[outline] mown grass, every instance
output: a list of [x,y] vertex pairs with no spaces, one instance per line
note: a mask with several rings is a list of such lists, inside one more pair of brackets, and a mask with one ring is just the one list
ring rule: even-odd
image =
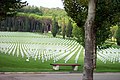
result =
[[[29,62],[26,61],[27,58],[25,56],[24,58],[10,55],[2,53],[0,53],[0,71],[3,72],[12,72],[10,71],[14,72],[18,71],[16,72],[46,72],[51,71],[49,72],[55,71],[51,68],[53,67],[49,64],[54,62],[52,61],[54,60],[45,61],[43,64],[41,60],[36,60],[36,61],[33,59],[31,57]],[[60,70],[58,71],[72,71],[72,68],[71,67],[67,67],[63,66],[65,67],[60,67]],[[61,60],[56,63],[64,63],[64,59]],[[69,63],[74,63],[74,61],[70,60]],[[80,68],[79,71],[81,70],[81,67],[78,68]],[[80,61],[79,64],[81,64]]]
[[[54,62],[52,61],[54,60],[45,61],[43,64],[41,60],[36,60],[35,62],[35,60],[31,58],[29,62],[26,61],[26,57],[22,58],[23,57],[18,57],[2,53],[0,53],[0,72],[58,72],[53,70],[52,71],[52,66],[49,64]],[[95,71],[96,72],[120,72],[120,63],[114,63],[108,62],[105,64],[102,62],[98,60],[97,63],[97,67]],[[83,70],[83,55],[82,57],[83,53],[79,59],[78,63],[82,65],[80,66],[78,71],[76,72],[82,72]],[[62,72],[66,71],[69,72],[73,72],[73,71],[71,67],[67,67],[63,66],[63,67],[61,66],[59,71]],[[66,62],[69,63],[74,63],[74,60],[75,54],[70,61]],[[64,60],[63,59],[57,62],[58,63],[64,63]]]
[[[43,63],[42,64],[42,60],[38,60],[38,58],[36,61],[32,58],[31,57],[29,62],[26,61],[27,57],[22,58],[22,57],[20,54],[18,58],[16,54],[13,57],[12,52],[10,55],[0,52],[0,72],[58,72],[53,70],[51,65],[50,64],[54,62],[52,59],[48,61],[46,61]],[[99,60],[97,60],[97,67],[95,71],[96,72],[120,72],[120,63],[117,62],[115,63],[108,62],[105,64]],[[82,51],[81,52],[80,57],[78,61],[78,64],[82,65],[80,67],[79,65],[79,70],[76,72],[82,72],[83,70],[84,59]],[[60,66],[60,70],[59,71],[63,72],[65,71],[69,72],[73,72],[72,68],[69,66],[70,67],[64,66]],[[75,60],[74,60],[76,56],[77,53],[73,55],[72,58],[66,63],[71,63],[71,64],[75,63]],[[66,56],[57,62],[55,63],[64,63],[64,58],[68,56]],[[35,36],[31,36],[32,34],[30,35],[29,33],[27,37],[28,37],[28,39],[25,41],[29,41],[29,36],[30,37],[36,38]],[[59,36],[58,36],[59,38],[61,37]],[[13,38],[12,35],[11,37]],[[49,36],[51,36],[50,34]],[[19,37],[21,37],[20,35]],[[36,43],[35,41],[34,43]]]
[[113,63],[109,61],[105,62],[107,63],[105,64],[102,62],[98,60],[97,63],[96,73],[97,72],[120,72],[120,63],[118,62]]

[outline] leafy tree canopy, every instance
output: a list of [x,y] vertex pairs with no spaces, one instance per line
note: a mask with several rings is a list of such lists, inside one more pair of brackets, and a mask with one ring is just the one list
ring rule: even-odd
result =
[[16,14],[16,10],[21,8],[27,5],[27,2],[21,2],[21,0],[0,0],[0,20],[4,18],[4,17],[11,16],[15,15]]
[[18,10],[18,12],[28,13],[32,13],[42,16],[43,15],[43,11],[39,8],[35,6],[27,6],[23,7],[23,8]]
[[119,45],[120,47],[120,25],[118,25],[118,29],[117,29],[116,33],[117,45]]
[[[95,22],[96,26],[94,30],[95,30],[96,33],[97,31],[96,39],[97,37],[97,45],[99,45],[103,44],[108,37],[109,37],[110,31],[110,26],[114,24],[115,24],[120,21],[120,17],[119,19],[120,15],[119,16],[120,12],[120,0],[98,0],[97,5],[96,13],[96,17]],[[78,27],[85,28],[83,27],[87,17],[88,7],[87,5],[88,1],[89,0],[62,0],[64,4],[65,11],[66,11],[68,16],[69,16],[77,23]],[[84,35],[84,31],[83,30],[82,35]],[[84,39],[82,39],[82,42],[84,42]]]

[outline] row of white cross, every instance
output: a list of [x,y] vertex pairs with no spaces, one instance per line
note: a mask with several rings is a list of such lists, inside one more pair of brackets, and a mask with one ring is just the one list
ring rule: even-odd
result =
[[[47,47],[42,48],[37,45],[35,50],[35,47],[34,46],[33,48],[31,44],[11,44],[7,45],[9,44],[4,44],[2,43],[0,47],[0,51],[5,53],[5,54],[9,53],[8,54],[17,55],[17,57],[20,56],[23,58],[24,57],[28,57],[26,58],[30,59],[30,57],[35,59],[36,60],[37,58],[42,60],[42,62],[52,59],[53,59],[54,62],[58,61],[63,58],[65,57],[65,64],[69,59],[70,61],[70,59],[73,55],[77,54],[75,61],[77,63],[79,55],[80,57],[80,52],[82,52],[78,50],[82,48],[81,47],[80,45],[76,45],[76,47],[74,44],[75,47],[72,46],[72,47],[74,49],[70,50],[71,48],[68,48],[67,50],[67,47],[65,51],[63,46],[63,50],[58,48],[60,47],[59,46],[55,48],[50,48],[52,49],[48,48],[47,50]],[[76,53],[79,52],[79,54]]]
[[[32,47],[34,46],[31,44],[15,44],[1,43],[0,46],[0,51],[5,53],[12,54],[14,56],[16,53],[17,57],[21,55],[22,57],[26,56],[29,60],[31,56],[33,58],[36,60],[38,57],[38,59],[42,59],[42,61],[43,63],[45,59],[46,61],[52,59],[53,59],[54,62],[56,62],[63,58],[64,58],[65,63],[72,58],[73,55],[77,54],[75,58],[75,63],[77,63],[81,52],[82,52],[83,47],[79,45],[79,44],[75,46],[74,44],[74,46],[68,45],[70,46],[64,46],[62,51],[62,47],[60,50],[59,48],[58,50],[59,46],[55,48],[51,48],[51,49],[47,47],[47,46],[41,49],[41,46],[40,48],[38,44],[36,47]],[[107,48],[109,49],[98,50],[97,53],[97,58],[102,61],[102,62],[107,63],[107,61],[109,61],[114,63],[116,62],[120,62],[120,49],[114,48]]]
[[[72,40],[63,39],[57,38],[53,38],[49,36],[36,34],[32,33],[28,33],[12,32],[0,32],[0,51],[5,53],[6,54],[12,54],[13,56],[16,55],[17,57],[20,56],[23,58],[23,57],[27,57],[27,61],[31,60],[30,59],[30,58],[34,58],[36,60],[41,60],[43,62],[47,61],[51,59],[54,61],[52,62],[56,62],[62,59],[66,64],[74,55],[75,57],[75,63],[78,63],[79,57],[80,59],[80,54],[84,52],[83,50],[84,50],[82,46],[77,43],[76,41]],[[107,61],[114,63],[116,62],[120,62],[120,49],[114,48],[110,48],[106,49],[97,49],[97,58],[102,61],[102,62],[107,63]]]
[[[82,49],[83,49],[82,46],[75,41],[74,40],[70,40],[57,38],[53,38],[45,36],[43,37],[44,36],[39,36],[32,38],[27,37],[30,36],[32,34],[33,37],[35,35],[32,33],[27,33],[28,36],[24,37],[22,37],[22,35],[17,36],[18,34],[22,34],[21,33],[13,32],[2,32],[3,34],[1,35],[0,33],[0,51],[5,53],[6,54],[12,54],[14,57],[16,54],[17,58],[19,56],[23,57],[21,58],[27,57],[26,61],[27,60],[28,61],[31,59],[29,58],[34,58],[36,60],[38,59],[42,61],[42,62],[47,61],[51,59],[54,61],[52,62],[56,62],[62,59],[66,62],[65,63],[69,61],[72,57],[73,56],[75,55],[76,56],[75,61],[75,63],[77,63]],[[26,41],[27,39],[28,41],[28,42]]]
[[98,50],[97,53],[98,53],[97,58],[102,61],[102,62],[107,63],[107,61],[112,62],[112,63],[119,62],[120,64],[120,49],[116,48],[108,48],[106,49]]

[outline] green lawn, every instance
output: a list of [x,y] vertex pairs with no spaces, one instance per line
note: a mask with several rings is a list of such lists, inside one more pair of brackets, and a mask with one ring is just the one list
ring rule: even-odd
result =
[[[20,71],[25,72],[23,71],[28,72],[34,71],[32,72],[37,72],[46,71],[44,72],[50,71],[50,72],[55,70],[52,70],[52,66],[49,64],[54,62],[52,61],[54,60],[45,61],[43,64],[41,60],[36,60],[36,61],[33,59],[31,57],[29,62],[27,62],[25,56],[24,58],[10,55],[2,53],[0,53],[0,72],[7,72],[5,71],[9,72],[13,71],[12,72],[16,71],[14,72],[18,71],[16,72],[22,72]],[[70,67],[60,67],[60,71],[72,71],[72,68]],[[80,59],[79,64],[83,65],[83,60],[81,60]],[[56,63],[64,63],[64,60],[61,60]],[[73,63],[75,62],[71,60],[69,61],[67,62],[69,63]],[[82,70],[82,66],[80,66],[79,69],[80,72]]]
[[119,62],[113,63],[112,63],[108,61],[107,62],[105,65],[103,62],[99,61],[97,61],[97,67],[96,72],[120,72],[120,63]]
[[[53,70],[51,65],[50,64],[54,62],[53,59],[55,58],[52,58],[49,60],[42,62],[41,58],[40,59],[39,61],[38,56],[39,52],[41,57],[44,51],[47,51],[47,47],[49,47],[49,50],[52,50],[54,54],[58,48],[59,52],[58,53],[63,50],[64,52],[64,48],[68,48],[65,50],[69,50],[71,52],[65,56],[61,59],[56,62],[57,63],[65,63],[65,60],[63,60],[71,54],[71,53],[75,52],[75,54],[66,62],[71,64],[75,63],[75,58],[80,50],[80,47],[78,47],[79,43],[78,45],[75,41],[66,39],[56,38],[51,37],[51,35],[43,35],[35,33],[23,32],[0,32],[0,51],[3,51],[1,52],[0,53],[0,72],[57,72]],[[98,59],[97,62],[97,67],[95,71],[96,72],[120,72],[120,64],[118,61],[114,63],[112,63],[108,61],[107,62],[106,64],[102,62]],[[78,64],[81,64],[81,66],[79,66],[79,70],[76,72],[82,72],[83,70],[83,59],[84,61],[83,52],[83,48],[82,50],[78,60]],[[62,71],[73,72],[71,67],[69,65],[68,67],[64,66],[60,66],[60,70],[58,71]],[[28,53],[29,53],[30,57],[30,60],[28,61],[26,61]],[[32,58],[32,54],[29,51],[30,49],[33,54],[34,54],[34,58]],[[36,60],[34,59],[37,55],[37,59]],[[24,56],[22,59],[22,54],[24,54]],[[45,54],[47,53],[50,54],[48,53],[50,52],[45,52]],[[65,52],[61,54],[59,55],[61,55],[65,53]],[[17,58],[17,54],[19,54],[18,56]],[[5,50],[6,52],[6,53],[4,52]],[[44,55],[44,59],[45,57],[45,55]],[[76,47],[75,49],[73,48]],[[72,50],[73,49],[75,50]]]
[[[10,55],[2,53],[0,53],[0,72],[54,72],[52,71],[57,72],[57,71],[52,70],[52,66],[49,64],[54,62],[52,61],[54,60],[47,61],[43,63],[42,64],[41,60],[36,60],[35,62],[35,60],[31,58],[29,62],[26,61],[26,58],[23,58]],[[120,63],[114,63],[114,64],[110,62],[107,62],[105,65],[103,62],[99,61],[97,61],[97,67],[95,71],[96,72],[120,72]],[[61,72],[65,71],[72,72],[72,71],[71,67],[67,67],[63,66],[62,68],[61,66],[59,71],[63,71]],[[78,72],[82,72],[83,68],[83,57],[80,58],[78,63],[82,65],[81,67],[80,65]],[[56,63],[64,63],[64,60],[61,60]],[[71,60],[67,63],[74,63],[74,59],[73,61]]]

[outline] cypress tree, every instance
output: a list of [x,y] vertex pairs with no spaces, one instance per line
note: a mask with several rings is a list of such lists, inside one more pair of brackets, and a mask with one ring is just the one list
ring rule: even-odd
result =
[[52,33],[53,37],[56,37],[56,35],[58,32],[59,28],[58,23],[55,18],[54,16],[53,18],[52,29]]
[[72,31],[73,27],[70,19],[68,22],[68,24],[66,28],[66,36],[68,37],[72,37]]

